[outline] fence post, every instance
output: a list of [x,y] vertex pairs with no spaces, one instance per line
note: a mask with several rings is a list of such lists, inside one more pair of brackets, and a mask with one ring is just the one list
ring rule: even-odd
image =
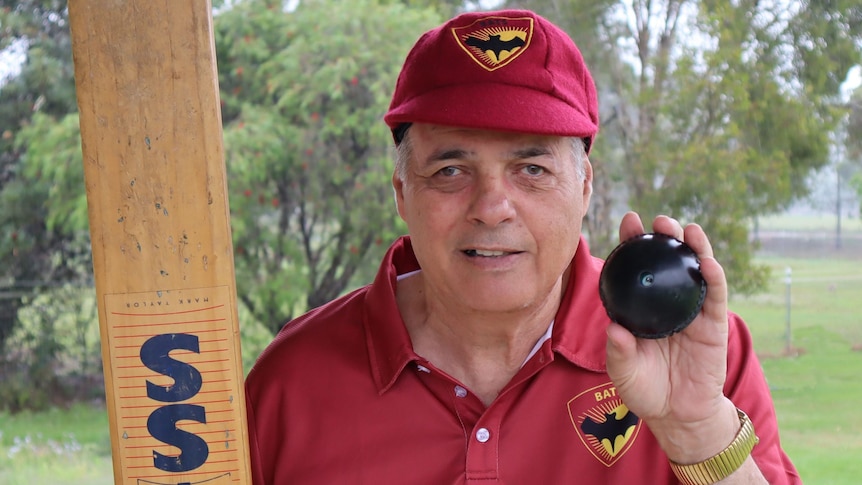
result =
[[791,328],[791,297],[792,275],[792,270],[789,266],[785,268],[785,276],[784,280],[786,289],[786,319],[785,346],[786,354],[790,355],[792,349]]

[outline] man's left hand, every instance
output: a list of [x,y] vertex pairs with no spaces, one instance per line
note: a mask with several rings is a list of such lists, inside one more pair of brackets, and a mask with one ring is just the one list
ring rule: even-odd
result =
[[[660,215],[653,221],[653,231],[672,236],[684,242],[693,249],[700,259],[701,272],[707,284],[707,292],[702,309],[693,322],[681,332],[663,339],[640,339],[618,324],[612,322],[608,329],[607,356],[607,370],[620,395],[630,410],[643,419],[671,460],[682,463],[698,462],[718,453],[732,441],[739,428],[739,420],[734,404],[722,394],[726,376],[728,338],[727,287],[724,271],[714,257],[710,242],[700,226],[692,223],[683,228],[677,220]],[[645,232],[639,216],[634,213],[627,213],[620,224],[620,240],[624,241]]]

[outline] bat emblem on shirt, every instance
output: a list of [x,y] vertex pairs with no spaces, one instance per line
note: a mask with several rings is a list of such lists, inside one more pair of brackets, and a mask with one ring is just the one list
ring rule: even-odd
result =
[[639,431],[643,424],[642,420],[623,403],[612,382],[605,383],[585,389],[567,402],[568,413],[577,436],[589,452],[604,465],[610,467],[616,463],[635,445]]
[[636,426],[638,422],[638,418],[633,412],[628,412],[620,419],[616,412],[605,413],[605,422],[596,422],[591,417],[587,416],[581,425],[582,431],[587,435],[593,436],[600,442],[608,441],[612,454],[616,451],[616,441],[619,436],[625,438],[630,428]]
[[500,54],[504,51],[511,51],[517,48],[525,46],[525,41],[519,37],[514,37],[508,40],[502,40],[500,34],[497,34],[488,36],[488,39],[481,39],[477,37],[468,37],[464,41],[466,45],[477,48],[484,52],[489,51],[493,52],[496,59],[500,59]]

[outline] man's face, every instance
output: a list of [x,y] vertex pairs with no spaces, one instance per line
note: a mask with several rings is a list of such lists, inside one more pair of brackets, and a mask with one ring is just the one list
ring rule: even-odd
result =
[[414,123],[409,133],[412,152],[403,181],[396,175],[393,179],[399,214],[407,224],[416,256],[423,270],[427,290],[443,301],[469,311],[519,311],[560,296],[552,295],[577,248],[582,223],[590,198],[591,167],[584,161],[585,180],[578,172],[578,163],[573,159],[570,141],[566,138],[485,131]]

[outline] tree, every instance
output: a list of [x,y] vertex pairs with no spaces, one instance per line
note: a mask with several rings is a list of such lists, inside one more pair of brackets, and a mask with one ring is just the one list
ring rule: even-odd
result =
[[[776,2],[709,0],[675,0],[602,3],[591,11],[592,1],[553,2],[570,15],[563,27],[570,30],[590,61],[598,54],[609,60],[591,64],[597,80],[604,119],[596,150],[599,166],[614,179],[618,177],[627,201],[625,205],[647,216],[664,213],[702,224],[709,234],[734,290],[751,290],[762,285],[766,270],[753,264],[747,224],[752,216],[779,211],[806,193],[806,175],[828,162],[829,134],[834,130],[839,118],[833,102],[845,73],[862,59],[859,41],[862,36],[862,11],[856,2],[844,1],[784,3]],[[594,242],[612,239],[589,231],[594,252],[605,255],[610,249]],[[588,221],[587,230],[595,228],[595,221]],[[584,26],[587,18],[597,27]],[[536,0],[517,4],[546,3]]]
[[601,21],[605,18],[613,18],[620,6],[619,0],[568,0],[558,1],[536,0],[510,0],[503,3],[506,7],[532,10],[549,19],[566,31],[577,45],[590,69],[598,88],[600,112],[600,131],[590,155],[594,177],[591,204],[584,222],[584,232],[588,235],[591,252],[597,255],[607,255],[617,241],[617,227],[612,219],[614,209],[621,204],[626,195],[621,181],[624,174],[620,161],[622,154],[618,137],[608,128],[619,122],[617,110],[612,107],[619,103],[621,94],[628,91],[627,87],[633,80],[632,67],[626,64],[623,57],[608,44],[625,36],[619,25],[606,24]]
[[[367,281],[372,261],[395,235],[396,220],[389,195],[389,135],[381,120],[403,55],[420,33],[438,21],[432,11],[409,9],[398,3],[387,5],[372,1],[352,3],[304,1],[294,13],[285,11],[281,2],[252,0],[233,4],[216,17],[219,63],[237,249],[237,274],[240,297],[257,318],[270,324],[322,303],[344,291],[353,276]],[[42,282],[79,281],[89,275],[90,259],[71,59],[65,3],[33,0],[2,9],[5,45],[22,38],[28,47],[23,71],[2,87],[0,110],[2,160],[0,201],[11,210],[0,212],[0,258],[4,263],[0,280],[15,295],[0,302],[9,308],[0,327],[0,342],[11,333],[23,297],[32,296]]]
[[413,9],[433,8],[445,18],[451,17],[464,10],[471,10],[479,8],[479,1],[449,0],[389,0],[389,3],[401,3]]
[[[4,384],[0,390],[0,407],[15,410],[23,407],[38,408],[56,401],[74,386],[57,363],[71,353],[83,355],[77,347],[64,348],[59,337],[59,315],[76,319],[80,330],[94,321],[75,311],[84,296],[81,287],[89,287],[91,267],[71,52],[65,1],[33,0],[10,2],[0,0],[0,49],[12,49],[24,54],[19,67],[17,61],[8,65],[0,82],[0,239],[0,379]],[[98,352],[91,345],[86,354],[91,357]],[[100,369],[84,367],[86,372],[96,374]]]
[[398,3],[382,4],[374,0],[345,1],[304,1],[292,12],[284,12],[280,2],[247,0],[216,16],[216,36],[223,110],[239,297],[255,318],[274,331],[296,313],[321,305],[344,292],[357,272],[379,257],[383,250],[399,232],[390,183],[392,169],[391,134],[382,122],[402,59],[419,34],[439,21],[433,11],[409,9]]
[[862,87],[858,87],[852,95],[848,105],[848,113],[844,138],[845,144],[846,163],[851,174],[849,177],[849,183],[856,191],[860,205],[859,211],[862,216]]
[[45,288],[47,281],[56,283],[82,277],[80,259],[86,250],[86,234],[80,240],[81,230],[72,237],[45,223],[48,212],[47,202],[57,190],[49,179],[36,168],[27,168],[27,162],[32,143],[39,144],[42,140],[38,133],[49,128],[52,120],[63,120],[66,115],[76,111],[71,51],[65,1],[49,0],[0,0],[0,50],[13,46],[21,48],[26,56],[18,73],[5,73],[9,77],[0,86],[0,208],[0,285],[4,290],[0,296],[0,349],[17,324],[17,315],[23,299],[31,297]]

